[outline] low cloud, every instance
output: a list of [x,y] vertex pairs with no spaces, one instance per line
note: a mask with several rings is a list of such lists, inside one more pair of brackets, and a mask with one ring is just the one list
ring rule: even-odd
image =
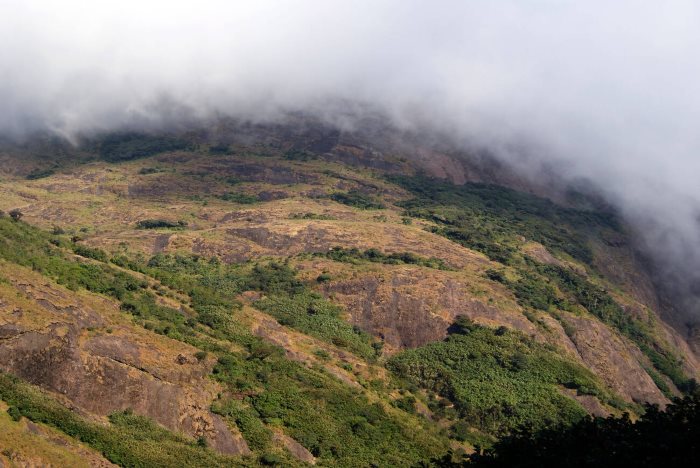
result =
[[[101,131],[128,125],[159,126],[187,119],[201,119],[221,114],[262,120],[290,111],[311,112],[336,121],[368,106],[390,118],[397,127],[440,132],[460,144],[486,146],[505,161],[522,166],[522,154],[505,148],[529,147],[527,165],[534,174],[541,163],[556,168],[564,179],[588,178],[636,224],[668,275],[690,296],[700,279],[700,119],[700,3],[691,0],[645,1],[464,0],[460,1],[364,0],[353,1],[311,0],[201,1],[197,3],[173,1],[0,1],[0,133],[16,137],[44,129],[69,137],[81,132]],[[685,302],[687,309],[700,313],[693,302]]]

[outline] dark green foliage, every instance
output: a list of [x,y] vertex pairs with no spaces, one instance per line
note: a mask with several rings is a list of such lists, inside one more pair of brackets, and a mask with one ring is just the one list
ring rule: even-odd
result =
[[288,160],[297,161],[305,161],[318,159],[318,155],[304,150],[294,149],[290,149],[284,154],[284,158]]
[[244,204],[252,204],[256,203],[260,201],[259,197],[255,195],[250,195],[245,193],[239,192],[227,192],[217,197],[222,200],[235,203]]
[[214,144],[216,145],[211,145],[208,150],[209,154],[216,155],[224,155],[229,154],[231,153],[230,146],[226,144]]
[[258,263],[251,268],[223,264],[195,257],[156,255],[149,261],[150,273],[169,286],[186,292],[192,299],[193,307],[199,312],[199,322],[219,330],[228,320],[231,308],[236,306],[233,296],[247,290],[264,292],[268,297],[254,303],[256,307],[273,316],[281,323],[345,348],[367,359],[374,359],[378,352],[370,336],[351,326],[341,316],[341,309],[319,296],[310,292],[304,284],[296,278],[296,272],[286,264],[278,262]]
[[375,197],[366,194],[356,190],[352,190],[346,193],[340,192],[333,193],[330,197],[333,200],[339,203],[365,210],[380,209],[385,208],[385,205]]
[[441,259],[435,258],[425,258],[409,252],[405,252],[385,254],[373,248],[362,251],[355,248],[347,249],[340,247],[333,247],[331,250],[323,254],[319,254],[335,261],[356,264],[365,261],[387,264],[411,264],[443,270],[450,270]]
[[392,402],[394,406],[408,413],[416,413],[416,398],[411,395],[407,395],[397,399]]
[[593,418],[587,417],[568,427],[562,426],[540,431],[524,428],[501,440],[484,453],[476,453],[470,457],[472,464],[478,467],[588,467],[627,466],[655,468],[661,466],[695,466],[700,458],[700,397],[696,394],[682,399],[676,399],[663,411],[652,405],[647,405],[644,415],[634,423],[626,414],[621,418]]
[[443,447],[433,439],[402,424],[400,419],[390,415],[378,404],[369,402],[362,394],[320,371],[304,367],[274,355],[262,361],[241,359],[232,355],[220,360],[215,369],[215,378],[227,384],[234,394],[247,395],[241,400],[224,400],[215,404],[214,411],[236,422],[251,447],[258,451],[270,448],[271,434],[262,421],[283,426],[288,434],[318,457],[320,465],[345,466],[411,466]]
[[243,287],[248,290],[262,291],[271,294],[279,294],[292,295],[301,293],[305,291],[305,286],[296,277],[296,273],[286,264],[274,262],[266,264],[256,264],[246,279]]
[[73,244],[72,247],[74,252],[78,255],[86,258],[90,258],[99,261],[103,262],[107,262],[108,258],[106,253],[100,249],[95,248],[91,248],[80,244]]
[[604,400],[609,398],[602,386],[591,373],[579,365],[559,355],[557,351],[542,345],[519,333],[506,330],[493,330],[472,324],[465,318],[461,318],[451,329],[452,333],[445,341],[432,343],[419,348],[402,352],[391,358],[387,365],[397,376],[445,397],[454,404],[459,416],[472,425],[488,433],[505,434],[526,423],[540,428],[559,423],[571,424],[587,414],[578,403],[562,394],[559,387],[576,388],[579,393],[596,395]]
[[131,259],[124,255],[116,255],[110,259],[110,262],[120,267],[134,271],[143,273],[143,265]]
[[295,213],[290,216],[290,219],[295,219],[316,220],[331,220],[336,219],[330,215],[311,213],[310,211],[305,213]]
[[146,418],[135,415],[128,411],[110,415],[110,425],[102,425],[83,418],[40,391],[12,376],[0,371],[0,398],[10,404],[16,414],[24,416],[33,421],[43,423],[54,427],[99,451],[109,460],[121,466],[130,467],[146,467],[155,466],[170,467],[231,466],[237,459],[219,455],[197,444],[194,440],[170,432]]
[[185,141],[175,138],[164,136],[154,136],[136,133],[114,133],[108,135],[101,139],[98,150],[101,158],[109,162],[121,162],[146,157],[165,152],[181,150],[189,148],[191,145]]
[[618,230],[619,226],[613,215],[605,213],[586,211],[560,207],[548,200],[499,186],[473,183],[457,186],[443,181],[421,177],[394,176],[389,179],[410,191],[416,198],[402,203],[407,215],[431,220],[437,224],[435,232],[468,247],[484,253],[493,260],[508,264],[516,251],[517,237],[521,236],[541,243],[552,251],[564,252],[579,260],[590,263],[592,254],[587,244],[586,233],[593,231]]
[[20,410],[17,406],[10,406],[7,410],[8,415],[10,416],[13,421],[17,422],[21,420],[22,416],[22,414]]
[[325,283],[331,281],[332,278],[330,274],[326,273],[320,273],[316,279],[316,281],[319,283]]
[[519,303],[524,306],[546,311],[553,307],[566,308],[566,302],[559,297],[556,289],[540,277],[530,275],[524,272],[522,277],[516,281],[512,282],[507,281],[503,282],[512,289]]
[[160,219],[147,219],[145,220],[141,220],[136,223],[136,227],[139,229],[181,229],[187,226],[187,223],[184,221],[180,221],[174,222],[166,220]]
[[142,167],[138,172],[139,175],[148,175],[160,172],[164,171],[163,170],[155,167]]
[[36,180],[44,178],[49,177],[54,174],[55,174],[55,170],[50,168],[46,168],[42,169],[35,169],[30,172],[26,177],[27,180]]
[[71,289],[84,288],[97,293],[107,294],[119,299],[141,287],[142,283],[129,275],[115,270],[106,265],[81,263],[69,260],[60,249],[51,243],[52,237],[47,233],[23,223],[13,223],[0,218],[0,257],[11,262],[26,266],[55,279],[59,283]]

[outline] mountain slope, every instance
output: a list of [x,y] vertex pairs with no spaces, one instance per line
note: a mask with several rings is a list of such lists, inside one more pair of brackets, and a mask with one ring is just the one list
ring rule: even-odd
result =
[[[636,256],[628,230],[615,216],[591,203],[577,204],[543,188],[531,189],[561,203],[482,181],[496,182],[525,190],[527,183],[482,161],[471,168],[459,158],[434,150],[429,157],[409,145],[331,132],[273,128],[236,133],[224,126],[209,133],[152,138],[146,135],[115,135],[48,163],[36,155],[23,158],[24,175],[6,172],[0,187],[1,210],[20,209],[22,221],[1,217],[0,368],[50,392],[48,396],[85,418],[118,430],[136,423],[118,416],[127,409],[185,437],[172,442],[179,451],[225,464],[275,463],[407,466],[459,449],[487,444],[525,422],[538,426],[574,422],[586,414],[640,412],[642,402],[665,404],[669,397],[692,388],[698,375],[698,360],[683,336],[664,322],[650,277]],[[48,418],[44,422],[87,442],[115,463],[129,465],[136,453],[71,433],[61,421]],[[427,177],[424,173],[449,175],[462,186]],[[36,416],[17,405],[28,419]]]

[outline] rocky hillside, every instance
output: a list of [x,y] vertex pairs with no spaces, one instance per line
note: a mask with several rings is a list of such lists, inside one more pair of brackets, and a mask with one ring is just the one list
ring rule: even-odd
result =
[[700,367],[690,332],[667,319],[670,313],[662,301],[624,223],[597,201],[553,184],[534,185],[483,156],[464,155],[414,139],[379,132],[351,133],[315,126],[245,126],[221,123],[206,130],[173,135],[115,134],[84,141],[79,148],[48,140],[4,147],[0,153],[0,409],[0,465],[247,466],[266,465],[409,466],[487,445],[525,423],[540,428],[579,421],[585,414],[640,414],[644,403],[666,404],[671,397],[693,390]]

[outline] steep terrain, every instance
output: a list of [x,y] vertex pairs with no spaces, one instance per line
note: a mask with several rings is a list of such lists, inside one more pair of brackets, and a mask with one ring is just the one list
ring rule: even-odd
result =
[[222,122],[209,130],[174,136],[116,134],[86,142],[80,149],[49,142],[3,148],[0,207],[0,400],[8,435],[0,439],[0,461],[22,465],[36,459],[59,466],[69,463],[173,466],[291,464],[407,466],[487,444],[525,423],[538,427],[578,421],[586,414],[640,414],[643,402],[665,405],[672,396],[694,389],[700,366],[685,333],[660,320],[666,312],[625,225],[597,201],[572,199],[562,187],[532,184],[483,157],[470,159],[415,140],[346,133],[320,127],[234,127]]

